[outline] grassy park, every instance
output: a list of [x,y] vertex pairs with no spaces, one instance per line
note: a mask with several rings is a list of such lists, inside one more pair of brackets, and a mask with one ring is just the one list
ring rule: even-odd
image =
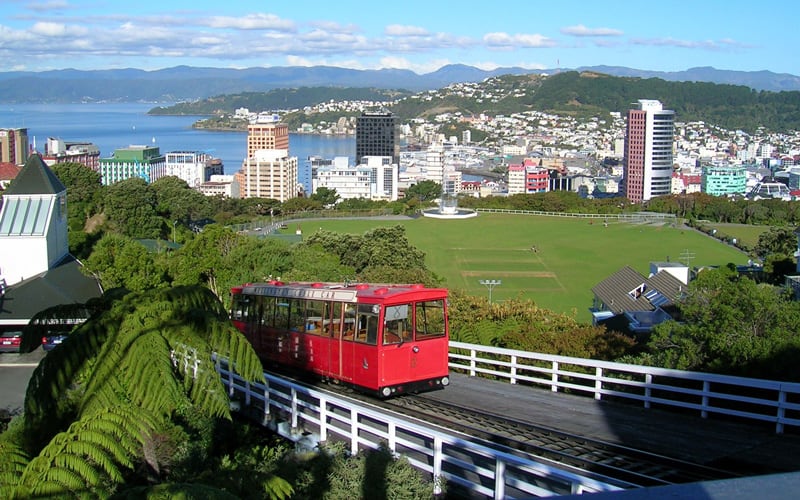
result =
[[446,287],[463,289],[473,295],[488,294],[488,289],[479,280],[499,280],[503,282],[492,290],[493,302],[513,298],[533,299],[540,307],[572,315],[579,321],[590,322],[589,308],[592,302],[592,287],[624,266],[630,266],[646,276],[652,261],[686,262],[690,267],[747,263],[748,257],[739,250],[692,229],[667,225],[609,221],[607,226],[600,220],[555,217],[482,213],[478,217],[459,220],[424,218],[401,220],[353,220],[333,219],[306,221],[300,224],[305,235],[312,233],[318,228],[339,232],[360,234],[380,225],[403,225],[411,243],[426,253],[428,267],[446,280]]

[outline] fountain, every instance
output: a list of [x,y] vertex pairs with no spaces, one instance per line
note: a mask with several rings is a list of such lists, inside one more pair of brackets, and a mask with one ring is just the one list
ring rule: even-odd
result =
[[478,215],[476,211],[469,209],[459,209],[457,205],[457,196],[446,193],[442,195],[438,208],[427,209],[423,210],[423,216],[427,217],[443,219],[461,219],[473,217]]

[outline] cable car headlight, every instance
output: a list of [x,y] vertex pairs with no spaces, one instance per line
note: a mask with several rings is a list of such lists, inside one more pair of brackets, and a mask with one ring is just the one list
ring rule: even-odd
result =
[[372,306],[372,313],[375,314],[379,314],[380,310],[380,305],[376,304]]

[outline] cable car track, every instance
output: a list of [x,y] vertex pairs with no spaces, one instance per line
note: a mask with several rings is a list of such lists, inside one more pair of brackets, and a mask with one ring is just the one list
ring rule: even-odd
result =
[[549,462],[575,470],[620,481],[636,487],[646,487],[741,477],[737,473],[614,444],[567,433],[469,408],[433,400],[422,395],[407,395],[403,397],[386,401],[386,406],[396,412],[412,416],[443,427],[458,431],[508,449],[545,459]]

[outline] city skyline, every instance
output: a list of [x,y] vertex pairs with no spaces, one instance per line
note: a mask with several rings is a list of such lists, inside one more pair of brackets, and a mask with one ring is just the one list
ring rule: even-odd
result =
[[[264,4],[234,1],[223,6],[206,0],[163,2],[145,0],[132,4],[78,0],[9,0],[0,7],[0,71],[40,71],[72,68],[81,70],[127,68],[154,70],[182,65],[231,68],[322,65],[361,69],[399,68],[425,74],[448,64],[464,64],[484,69],[500,67],[521,67],[533,70],[605,65],[656,71],[680,71],[699,66],[741,71],[767,71],[800,75],[800,63],[794,55],[793,31],[753,22],[753,4],[738,0],[668,5],[642,12],[643,4],[628,0],[605,2],[543,2],[510,0],[491,5],[491,10],[478,8],[473,4],[424,3],[410,0],[387,9],[353,1],[320,4],[302,1]],[[799,9],[785,0],[769,0],[758,4],[758,11],[790,18]]]

